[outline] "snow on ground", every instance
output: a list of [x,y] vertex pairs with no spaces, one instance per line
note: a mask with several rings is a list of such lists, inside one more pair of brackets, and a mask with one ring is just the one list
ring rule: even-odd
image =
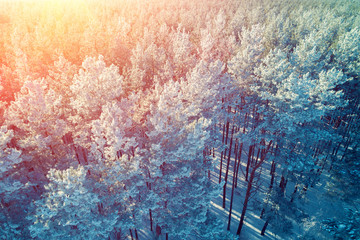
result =
[[[260,212],[259,210],[252,211],[252,204],[250,201],[245,217],[245,223],[240,236],[237,239],[265,240],[270,239],[286,239],[323,240],[333,239],[331,235],[321,229],[320,221],[329,218],[343,216],[343,211],[344,207],[341,200],[337,200],[327,195],[325,187],[329,177],[328,173],[325,170],[316,186],[308,188],[305,200],[298,200],[297,205],[302,208],[308,216],[302,224],[294,223],[293,234],[284,236],[278,233],[272,232],[272,227],[270,223],[267,229],[264,237],[260,233],[265,221],[259,218]],[[239,222],[246,190],[246,184],[244,176],[239,172],[238,186],[235,191],[232,214],[231,227],[230,231],[235,235]],[[212,210],[217,213],[219,218],[223,220],[225,224],[224,230],[225,232],[227,227],[232,184],[232,174],[234,162],[231,158],[226,195],[226,208],[222,209],[222,192],[212,203]],[[270,183],[270,162],[264,162],[260,181],[262,186],[259,190],[254,198],[262,199]],[[218,183],[219,177],[220,161],[218,156],[215,160],[217,165],[216,172],[213,172],[212,177],[214,184]],[[288,181],[286,192],[288,196],[293,192],[295,183]],[[243,170],[247,167],[243,156],[241,160]],[[224,161],[223,164],[222,179],[224,179],[226,168]],[[279,184],[280,177],[278,175],[275,184]]]
[[[313,187],[309,187],[305,200],[297,200],[297,205],[302,208],[308,216],[303,223],[298,224],[294,222],[293,235],[284,235],[273,232],[271,222],[266,231],[265,236],[259,235],[264,224],[264,220],[259,218],[260,210],[253,210],[253,200],[257,199],[261,200],[268,189],[270,182],[270,170],[271,164],[265,161],[263,165],[261,177],[260,181],[261,185],[254,198],[250,200],[246,214],[244,225],[240,237],[235,235],[238,227],[247,185],[244,176],[239,169],[239,174],[238,185],[234,192],[234,197],[231,224],[230,232],[234,234],[234,238],[228,240],[273,240],[277,239],[292,240],[327,240],[332,239],[331,235],[320,229],[321,225],[320,221],[328,218],[337,217],[339,218],[344,215],[343,211],[344,207],[342,201],[338,200],[326,194],[326,184],[329,178],[328,172],[324,171],[318,183]],[[228,220],[232,183],[232,179],[234,160],[232,155],[229,171],[226,194],[226,206],[224,210],[222,207],[222,193],[211,202],[211,210],[216,213],[218,217],[224,224],[224,232],[226,232]],[[146,240],[155,239],[155,233],[150,231],[148,223],[143,229],[137,231],[140,240]],[[211,179],[214,184],[218,184],[219,180],[220,160],[220,156],[214,158],[216,169],[211,174]],[[295,183],[289,181],[287,185],[286,192],[288,197],[293,192]],[[223,161],[222,174],[223,181],[226,171],[226,167],[227,161]],[[245,156],[242,156],[241,163],[244,172],[246,167]],[[275,180],[275,184],[279,184],[280,177],[278,174]],[[165,240],[165,234],[161,234],[158,240]],[[169,240],[171,240],[171,234],[169,234]],[[245,153],[247,151],[244,145]]]

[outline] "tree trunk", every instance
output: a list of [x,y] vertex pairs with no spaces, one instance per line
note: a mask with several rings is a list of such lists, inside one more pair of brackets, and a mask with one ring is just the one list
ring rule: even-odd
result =
[[229,123],[227,120],[226,127],[226,133],[225,144],[227,145],[229,130]]
[[132,230],[130,228],[129,230],[131,238],[131,240],[135,240],[133,238]]
[[261,153],[261,157],[259,162],[254,166],[253,166],[252,170],[250,174],[250,179],[249,177],[248,184],[246,194],[244,201],[243,207],[240,219],[239,225],[237,231],[237,235],[240,235],[244,222],[245,215],[247,210],[247,206],[251,195],[252,186],[255,176],[256,171],[261,165],[264,161],[266,157],[266,155],[270,148],[272,144],[272,141],[270,141],[268,146],[266,150],[264,148],[263,151]]
[[281,189],[284,194],[285,192],[286,187],[287,183],[287,179],[286,181],[283,175],[281,178],[281,180],[279,186]]
[[152,232],[153,230],[153,222],[151,209],[149,209],[150,223],[150,228]]
[[222,142],[224,145],[225,139],[225,123],[223,126]]
[[276,169],[276,164],[274,160],[273,161],[271,167],[271,173],[270,171],[271,176],[271,180],[270,184],[269,189],[272,189],[274,182],[275,173]]
[[249,168],[251,163],[251,159],[253,150],[253,145],[250,145],[249,148],[248,159],[247,163],[246,172],[245,180],[248,181]]
[[223,187],[223,208],[225,208],[226,196],[226,192],[227,180],[228,176],[229,168],[231,157],[232,144],[233,140],[234,127],[233,126],[232,131],[230,141],[229,153],[228,156],[226,172],[225,177],[225,183]]
[[265,234],[266,229],[269,223],[269,219],[267,219],[261,231],[261,235],[264,236]]
[[[259,217],[261,219],[262,219],[265,212],[265,208],[263,208]],[[267,203],[266,202],[266,204],[267,204]]]
[[291,196],[291,198],[290,202],[293,202],[295,197],[295,195],[298,189],[298,184],[296,184],[293,192]]
[[136,227],[134,231],[135,231],[135,236],[136,240],[139,240],[138,235]]
[[237,188],[238,176],[239,168],[241,161],[241,157],[242,153],[243,143],[240,143],[238,156],[236,157],[238,157],[238,161],[236,171],[235,184],[235,188]]
[[232,189],[231,193],[230,206],[229,211],[228,224],[227,229],[229,232],[230,228],[231,220],[232,210],[234,194],[235,184],[236,175],[235,172],[236,174],[237,164],[237,156],[236,156],[234,161],[233,176]]
[[239,224],[236,235],[240,235],[244,222],[244,219],[247,209],[248,202],[251,194],[252,184],[253,178],[254,180],[255,173],[253,170],[250,175],[250,180],[249,178],[246,194],[244,201],[243,207]]

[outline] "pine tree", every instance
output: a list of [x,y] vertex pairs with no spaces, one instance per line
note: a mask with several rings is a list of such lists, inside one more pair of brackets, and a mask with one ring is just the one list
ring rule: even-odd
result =
[[45,187],[46,191],[40,199],[34,202],[36,208],[35,212],[28,216],[29,220],[33,221],[33,225],[28,226],[32,237],[41,239],[48,238],[75,239],[92,239],[107,238],[114,227],[117,221],[118,216],[116,211],[109,211],[106,207],[102,205],[101,199],[95,193],[91,192],[91,182],[87,179],[85,167],[80,166],[76,168],[70,168],[62,171],[60,170],[51,169],[48,174],[49,182]]

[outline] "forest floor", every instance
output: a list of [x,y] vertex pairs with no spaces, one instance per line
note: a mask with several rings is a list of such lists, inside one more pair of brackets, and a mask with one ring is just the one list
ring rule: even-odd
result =
[[[265,197],[267,191],[270,183],[270,173],[271,163],[265,161],[262,166],[260,178],[258,182],[260,185],[255,194],[250,200],[246,214],[243,228],[240,236],[235,235],[239,224],[243,203],[245,197],[247,184],[244,174],[246,166],[245,157],[242,158],[237,188],[235,188],[230,229],[230,232],[234,234],[234,238],[228,240],[277,240],[281,239],[288,240],[329,240],[334,238],[321,228],[321,221],[330,218],[341,218],[344,214],[343,210],[345,206],[343,202],[335,197],[328,194],[326,188],[330,176],[325,169],[318,182],[312,187],[308,188],[305,198],[296,200],[296,206],[306,214],[306,218],[302,219],[300,223],[295,221],[297,219],[291,219],[293,227],[289,233],[280,233],[275,230],[271,223],[269,225],[264,236],[260,235],[263,226],[265,221],[259,217],[261,212],[259,205]],[[230,162],[228,179],[227,183],[225,209],[222,207],[223,195],[223,191],[211,203],[211,209],[224,224],[224,232],[226,232],[228,221],[231,194],[234,163],[234,158],[232,157]],[[165,234],[161,234],[157,239],[155,233],[150,231],[150,229],[139,229],[138,234],[140,240],[150,240],[152,239],[165,240]],[[220,160],[220,156],[216,155],[214,159],[216,168],[211,174],[211,179],[214,184],[219,184]],[[289,181],[287,184],[285,194],[289,197],[294,189],[295,183]],[[223,161],[222,172],[222,181],[224,181],[224,177],[226,173],[226,167],[227,161]],[[275,184],[279,184],[280,178],[278,173],[275,178]]]
[[[265,236],[259,235],[266,220],[260,219],[261,210],[256,207],[264,198],[270,184],[270,173],[271,163],[264,162],[260,179],[261,186],[250,201],[245,216],[245,222],[240,236],[234,239],[255,240],[281,239],[288,240],[298,240],[302,239],[307,240],[328,240],[333,238],[327,232],[321,229],[321,220],[335,217],[340,218],[344,215],[343,208],[344,210],[343,201],[327,194],[326,187],[330,177],[327,171],[324,171],[316,185],[313,187],[309,187],[304,199],[295,200],[297,206],[308,216],[298,223],[292,218],[293,228],[290,233],[282,233],[276,232],[270,222],[266,231]],[[239,171],[238,187],[234,190],[234,195],[232,215],[230,232],[235,235],[238,227],[247,185],[244,175]],[[222,208],[223,197],[222,193],[212,201],[212,209],[225,224],[224,230],[225,232],[228,221],[229,209],[231,194],[234,159],[231,158],[226,194],[226,208]],[[215,158],[217,166],[216,172],[213,172],[212,177],[214,184],[218,184],[219,180],[220,162],[219,157]],[[285,192],[288,198],[295,188],[295,183],[288,181]],[[226,167],[223,161],[222,174],[222,180],[225,178]],[[279,184],[280,176],[276,175],[274,184]],[[245,171],[246,166],[246,162],[242,159],[242,167]]]

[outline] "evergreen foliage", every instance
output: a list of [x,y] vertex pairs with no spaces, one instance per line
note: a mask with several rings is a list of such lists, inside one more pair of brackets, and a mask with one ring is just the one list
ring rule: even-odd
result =
[[[327,197],[336,196],[346,209],[346,217],[332,216],[325,219],[315,219],[326,231],[317,235],[326,238],[328,232],[336,239],[359,239],[359,197],[358,187],[360,179],[359,147],[360,91],[359,79],[360,65],[360,3],[353,0],[296,0],[276,1],[264,0],[246,1],[231,0],[167,1],[124,0],[98,1],[91,0],[17,1],[4,0],[0,4],[0,163],[0,239],[121,239],[128,237],[138,240],[140,236],[156,239],[236,239],[235,233],[244,237],[249,211],[253,218],[259,212],[263,227],[255,226],[263,236],[267,230],[284,238],[297,235],[295,225],[305,228],[307,191],[326,180]],[[229,213],[227,232],[220,212],[215,209],[222,189],[223,213]],[[232,211],[241,213],[237,219]],[[234,232],[234,223],[240,227]]]

